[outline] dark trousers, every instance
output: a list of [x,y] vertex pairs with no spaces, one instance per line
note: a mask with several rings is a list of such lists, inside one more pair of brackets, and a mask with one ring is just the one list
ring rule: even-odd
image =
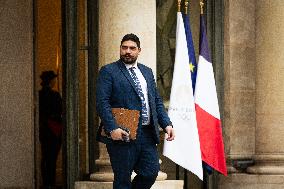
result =
[[[107,145],[107,149],[109,154],[112,167],[114,174],[114,178],[113,189],[150,189],[154,183],[158,174],[159,170],[159,159],[156,145],[152,137],[151,133],[149,129],[142,129],[136,141],[127,143],[125,142],[115,142]],[[136,176],[131,183],[131,175],[134,169]]]
[[41,141],[41,149],[42,153],[41,166],[41,171],[43,183],[43,188],[47,188],[50,187],[55,186],[56,168],[56,162],[58,154],[60,150],[61,144],[61,137],[57,137],[50,132],[48,132],[44,134],[44,140]]

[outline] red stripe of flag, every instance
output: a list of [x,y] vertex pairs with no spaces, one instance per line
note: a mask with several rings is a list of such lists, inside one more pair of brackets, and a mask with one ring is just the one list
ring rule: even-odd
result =
[[224,148],[222,134],[221,121],[208,113],[201,108],[200,109],[199,105],[195,104],[196,112],[197,124],[198,130],[201,149],[202,155],[202,160],[206,162],[207,164],[211,166],[216,170],[220,172],[225,175],[227,175],[226,162],[225,163]]

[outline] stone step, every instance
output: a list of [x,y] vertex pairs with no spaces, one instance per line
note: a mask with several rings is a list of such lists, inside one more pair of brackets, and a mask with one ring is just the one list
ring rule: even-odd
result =
[[[79,181],[75,183],[75,189],[112,189],[112,182],[101,182],[83,181]],[[165,180],[163,181],[156,181],[152,187],[151,189],[183,189],[184,180]]]

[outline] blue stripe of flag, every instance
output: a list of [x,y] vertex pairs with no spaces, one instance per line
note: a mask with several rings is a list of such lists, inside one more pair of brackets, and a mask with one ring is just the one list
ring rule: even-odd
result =
[[209,55],[208,43],[206,33],[205,19],[203,14],[201,14],[200,17],[200,35],[199,52],[200,56],[204,57],[208,62],[212,63],[211,60],[210,53]]
[[189,64],[192,64],[193,70],[191,70],[191,76],[192,82],[193,94],[194,94],[196,79],[197,69],[197,65],[195,56],[195,52],[193,42],[191,30],[190,25],[190,19],[189,14],[186,14],[182,13],[182,15],[184,23],[185,31],[187,42],[188,51],[189,61],[190,61]]

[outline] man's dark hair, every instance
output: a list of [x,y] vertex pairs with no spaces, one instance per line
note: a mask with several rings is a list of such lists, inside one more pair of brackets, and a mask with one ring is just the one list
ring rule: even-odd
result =
[[121,46],[124,41],[130,41],[128,40],[135,42],[136,43],[138,48],[140,48],[140,40],[139,39],[135,34],[132,33],[128,34],[127,34],[123,37],[121,41]]

